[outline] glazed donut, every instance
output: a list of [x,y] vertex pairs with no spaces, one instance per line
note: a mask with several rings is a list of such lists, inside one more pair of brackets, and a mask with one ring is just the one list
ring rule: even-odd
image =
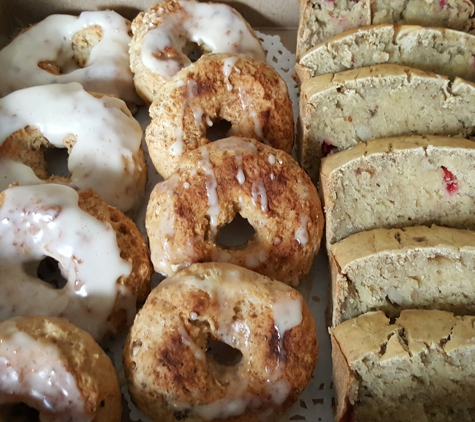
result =
[[[146,228],[150,245],[152,261],[157,272],[169,276],[194,262],[225,261],[248,268],[272,278],[293,285],[298,285],[301,278],[308,273],[321,242],[324,221],[321,204],[316,189],[306,174],[289,155],[251,139],[242,139],[234,137],[217,141],[189,153],[183,159],[182,164],[170,178],[156,185],[151,194],[146,213]],[[232,221],[238,213],[247,220],[256,232],[245,246],[234,248],[221,246],[218,241],[219,230]]]
[[19,89],[39,85],[78,82],[88,91],[114,95],[131,104],[140,104],[141,101],[134,89],[133,78],[129,65],[128,45],[131,39],[130,33],[130,22],[115,12],[111,11],[97,11],[95,12],[83,12],[79,17],[67,15],[52,15],[23,32],[0,52],[0,67],[2,74],[0,81],[0,96],[4,96]]
[[[141,147],[142,131],[140,125],[132,116],[122,100],[110,96],[92,95],[83,90],[79,83],[47,85],[20,90],[0,99],[0,190],[4,190],[11,184],[39,184],[49,182],[64,183],[80,190],[91,188],[95,189],[107,203],[126,212],[139,202],[144,193],[147,174],[146,161]],[[49,176],[43,150],[50,147],[67,148],[69,155],[68,161],[69,177]]]
[[[156,422],[175,422],[179,420],[206,421],[258,422],[273,421],[288,410],[307,385],[316,363],[318,350],[315,324],[311,312],[300,294],[290,287],[240,267],[224,263],[195,264],[164,281],[152,291],[143,308],[138,313],[126,342],[123,354],[124,366],[131,396],[139,409]],[[229,356],[213,356],[208,349],[216,349],[220,342],[238,350],[242,356],[238,363],[239,353],[234,352],[237,359],[233,362]]]
[[146,140],[151,158],[155,167],[162,176],[167,177],[174,171],[184,153],[211,142],[206,136],[207,129],[220,120],[227,120],[232,126],[227,135],[254,138],[291,154],[294,133],[293,112],[286,84],[274,69],[264,63],[247,57],[227,54],[210,55],[203,57],[193,65],[180,71],[174,78],[161,89],[150,109],[151,122],[146,131]]
[[[64,319],[51,317],[33,316],[31,317],[19,317],[0,322],[0,420],[9,421],[25,420],[60,421],[120,422],[121,418],[121,397],[116,373],[112,363],[105,353],[89,334],[77,328]],[[35,413],[38,417],[31,419],[27,417]]]
[[138,93],[146,102],[150,103],[155,99],[164,83],[169,80],[181,69],[192,64],[191,60],[187,55],[191,43],[196,43],[203,53],[233,53],[244,54],[265,62],[266,55],[264,50],[253,30],[237,11],[225,4],[213,3],[202,3],[186,0],[166,0],[152,6],[149,10],[141,13],[133,20],[132,27],[133,37],[130,46],[131,69],[134,74],[134,82]]
[[[125,330],[131,324],[136,311],[136,304],[143,303],[150,289],[151,266],[143,237],[133,222],[115,208],[107,206],[94,191],[89,190],[78,193],[70,187],[53,184],[12,187],[0,193],[0,284],[0,320],[16,316],[45,315],[65,317],[74,324],[90,333],[98,342],[107,334]],[[38,274],[38,266],[47,256],[57,261],[63,277],[66,281],[64,287],[47,284]]]

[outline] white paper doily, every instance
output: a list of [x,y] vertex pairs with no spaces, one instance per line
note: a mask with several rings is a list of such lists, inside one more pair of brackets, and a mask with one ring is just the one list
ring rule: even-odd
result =
[[[316,369],[308,386],[291,410],[287,419],[288,421],[331,422],[334,418],[332,407],[333,401],[333,393],[331,377],[331,356],[330,341],[326,326],[325,313],[327,302],[327,288],[329,280],[328,263],[325,251],[321,250],[317,257],[310,273],[301,283],[298,289],[306,299],[316,321],[319,341],[319,357]],[[289,52],[281,42],[280,37],[267,35],[256,31],[267,53],[267,63],[275,69],[287,83],[295,117],[298,112],[298,87],[292,77],[295,63],[295,55]],[[122,352],[125,335],[108,346],[108,351],[117,371],[122,393],[124,398],[123,421],[144,422],[151,422],[148,418],[138,411],[131,401],[128,392],[122,365]],[[155,185],[163,180],[154,167],[150,159],[144,141],[144,149],[146,154],[149,171],[145,199],[141,206],[132,217],[146,239],[144,223],[146,208],[149,195]],[[135,116],[145,130],[149,122],[148,110],[143,107]],[[152,282],[152,287],[158,284],[163,277],[155,273]]]

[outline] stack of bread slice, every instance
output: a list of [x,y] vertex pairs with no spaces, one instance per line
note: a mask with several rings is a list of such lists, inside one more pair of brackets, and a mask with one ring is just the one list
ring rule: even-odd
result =
[[337,401],[337,421],[471,421],[475,419],[475,276],[475,118],[475,35],[471,35],[473,3],[465,1],[378,1],[302,0],[296,70],[301,86],[299,135],[297,152],[300,163],[320,189],[326,215],[326,240],[331,272],[331,328],[334,383]]

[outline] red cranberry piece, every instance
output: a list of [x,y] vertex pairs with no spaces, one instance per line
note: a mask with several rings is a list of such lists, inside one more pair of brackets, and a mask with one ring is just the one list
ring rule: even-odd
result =
[[451,172],[445,167],[443,166],[441,167],[444,173],[444,180],[446,184],[446,189],[448,193],[452,195],[456,193],[459,189],[459,185],[455,177],[452,172]]
[[328,141],[326,140],[324,140],[321,149],[322,153],[322,157],[325,157],[329,155],[337,150],[337,148]]

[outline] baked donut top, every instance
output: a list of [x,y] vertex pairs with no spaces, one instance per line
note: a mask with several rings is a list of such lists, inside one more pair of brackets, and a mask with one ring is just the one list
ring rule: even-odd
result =
[[[17,91],[0,100],[0,190],[6,189],[11,183],[28,184],[40,184],[47,181],[39,178],[30,167],[20,162],[23,154],[20,146],[21,136],[9,138],[23,128],[37,128],[42,136],[53,146],[59,148],[67,148],[69,153],[68,168],[71,176],[63,182],[81,190],[92,188],[96,190],[107,203],[125,211],[131,209],[142,196],[145,185],[146,164],[143,158],[141,150],[142,131],[140,125],[133,117],[123,101],[111,96],[103,96],[99,98],[87,92],[77,83],[38,86]],[[26,149],[39,149],[39,139],[32,139]],[[8,138],[10,145],[2,146]]]
[[[294,285],[309,271],[315,256],[319,249],[323,230],[324,220],[320,201],[315,187],[307,176],[290,155],[254,140],[246,138],[230,137],[200,147],[184,155],[177,170],[166,180],[156,185],[151,194],[146,213],[146,227],[149,239],[152,261],[157,272],[170,275],[194,262],[224,261],[240,265],[275,279]],[[234,248],[221,245],[219,239],[219,231],[232,221],[238,213],[254,228],[254,234],[245,245]]]
[[[115,12],[111,11],[82,12],[80,16],[60,15],[52,15],[23,32],[0,52],[0,67],[2,74],[0,81],[0,96],[4,96],[16,90],[31,86],[58,83],[80,82],[89,91],[98,92],[116,95],[125,101],[137,104],[142,103],[134,90],[133,77],[129,65],[128,45],[130,41],[130,22]],[[81,31],[91,31],[92,33],[75,41],[73,37]]]
[[[246,422],[269,421],[289,408],[307,384],[315,365],[318,350],[314,320],[301,295],[289,286],[240,267],[225,263],[194,264],[162,282],[150,295],[135,321],[124,349],[124,361],[131,391],[140,408],[155,421],[172,421],[175,414],[187,414],[191,420],[202,421],[231,419]],[[207,353],[210,340],[217,340],[239,350],[243,357],[238,361],[225,366]]]
[[78,388],[74,375],[68,371],[61,357],[60,349],[54,344],[39,340],[21,330],[17,325],[17,319],[11,319],[0,323],[0,405],[8,401],[8,397],[4,398],[2,392],[7,392],[11,395],[24,398],[28,405],[42,409],[54,409],[55,414],[62,416],[69,415],[79,422],[89,422],[93,419],[85,414],[84,400]]
[[259,41],[249,26],[239,13],[228,5],[213,3],[203,3],[186,0],[172,1],[157,4],[134,21],[132,28],[134,32],[146,31],[143,40],[141,56],[145,66],[166,80],[172,78],[178,71],[192,63],[184,51],[187,41],[196,43],[205,51],[209,53],[227,52],[247,55],[265,62],[265,53]]
[[[53,184],[12,187],[0,194],[0,319],[6,319],[14,315],[55,315],[64,317],[92,334],[98,340],[106,333],[114,330],[109,319],[118,296],[122,298],[128,314],[133,315],[135,311],[135,297],[117,282],[120,277],[129,275],[132,268],[131,264],[123,260],[117,242],[116,233],[110,224],[96,219],[78,206],[78,193],[69,187]],[[36,274],[35,264],[41,261],[47,255],[57,260],[64,276],[69,281],[63,288],[55,289],[43,282]]]
[[[0,419],[5,422],[18,421],[65,422],[120,422],[121,408],[121,396],[116,371],[110,359],[90,335],[62,318],[41,316],[15,317],[0,322]],[[16,418],[14,406],[22,403],[39,412],[39,418]]]

